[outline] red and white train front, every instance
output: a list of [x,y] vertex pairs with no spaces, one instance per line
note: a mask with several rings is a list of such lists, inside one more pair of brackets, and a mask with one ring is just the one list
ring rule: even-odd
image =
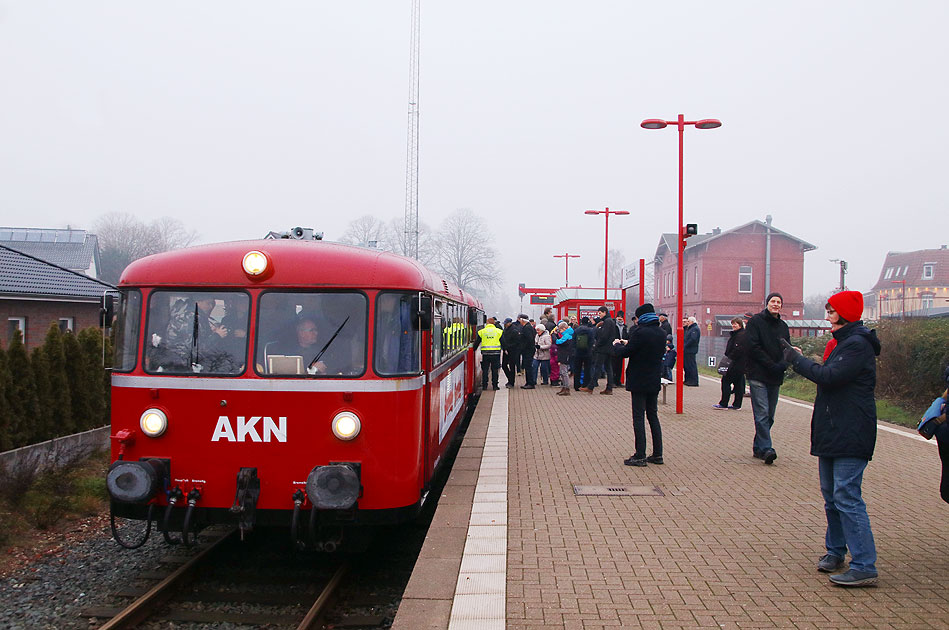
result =
[[121,278],[122,297],[116,324],[116,358],[112,380],[112,463],[107,480],[114,516],[157,521],[164,532],[193,532],[210,523],[237,522],[244,531],[263,524],[292,527],[298,540],[308,531],[313,542],[331,549],[344,526],[396,522],[413,517],[424,502],[427,486],[461,420],[474,383],[474,356],[470,341],[478,305],[413,260],[365,249],[296,239],[216,244],[152,256],[131,264]]

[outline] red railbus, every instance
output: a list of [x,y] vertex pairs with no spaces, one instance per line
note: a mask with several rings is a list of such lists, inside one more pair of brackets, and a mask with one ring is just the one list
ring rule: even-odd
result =
[[234,522],[245,532],[257,525],[287,526],[295,540],[334,549],[350,527],[402,521],[414,517],[425,502],[430,482],[475,395],[480,376],[471,338],[485,317],[480,302],[411,259],[370,249],[312,240],[287,238],[206,245],[150,256],[132,263],[122,274],[114,317],[116,342],[111,391],[112,463],[106,480],[114,517],[154,521],[170,543],[213,523]]

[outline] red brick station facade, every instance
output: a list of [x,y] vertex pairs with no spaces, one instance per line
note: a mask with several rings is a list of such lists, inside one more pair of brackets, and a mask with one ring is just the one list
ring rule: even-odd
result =
[[[730,331],[730,319],[747,311],[758,312],[763,309],[766,295],[770,292],[780,292],[784,299],[783,317],[796,336],[814,335],[827,326],[826,322],[804,320],[803,274],[805,253],[817,247],[773,227],[768,219],[765,223],[757,220],[726,231],[716,229],[709,233],[688,238],[684,252],[683,303],[685,316],[695,316],[704,335],[721,336]],[[657,309],[667,313],[672,321],[676,321],[677,254],[675,234],[663,234],[655,254],[653,295]]]

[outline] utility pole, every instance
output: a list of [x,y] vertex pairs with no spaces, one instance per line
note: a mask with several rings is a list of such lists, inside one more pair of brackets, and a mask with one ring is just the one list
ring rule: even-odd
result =
[[846,289],[845,279],[848,267],[847,262],[841,259],[830,259],[830,262],[839,263],[840,271],[839,291],[845,291]]
[[410,46],[408,118],[406,180],[404,227],[405,233],[405,256],[418,259],[419,255],[418,183],[419,106],[419,67],[420,0],[411,0],[412,6]]

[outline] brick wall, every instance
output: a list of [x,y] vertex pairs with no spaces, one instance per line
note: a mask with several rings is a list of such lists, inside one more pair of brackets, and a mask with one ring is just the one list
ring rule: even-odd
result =
[[74,332],[93,326],[99,326],[100,302],[80,302],[25,300],[0,300],[0,343],[6,349],[10,340],[10,330],[9,317],[26,317],[26,345],[28,352],[43,344],[50,323],[58,322],[60,318],[74,318]]

